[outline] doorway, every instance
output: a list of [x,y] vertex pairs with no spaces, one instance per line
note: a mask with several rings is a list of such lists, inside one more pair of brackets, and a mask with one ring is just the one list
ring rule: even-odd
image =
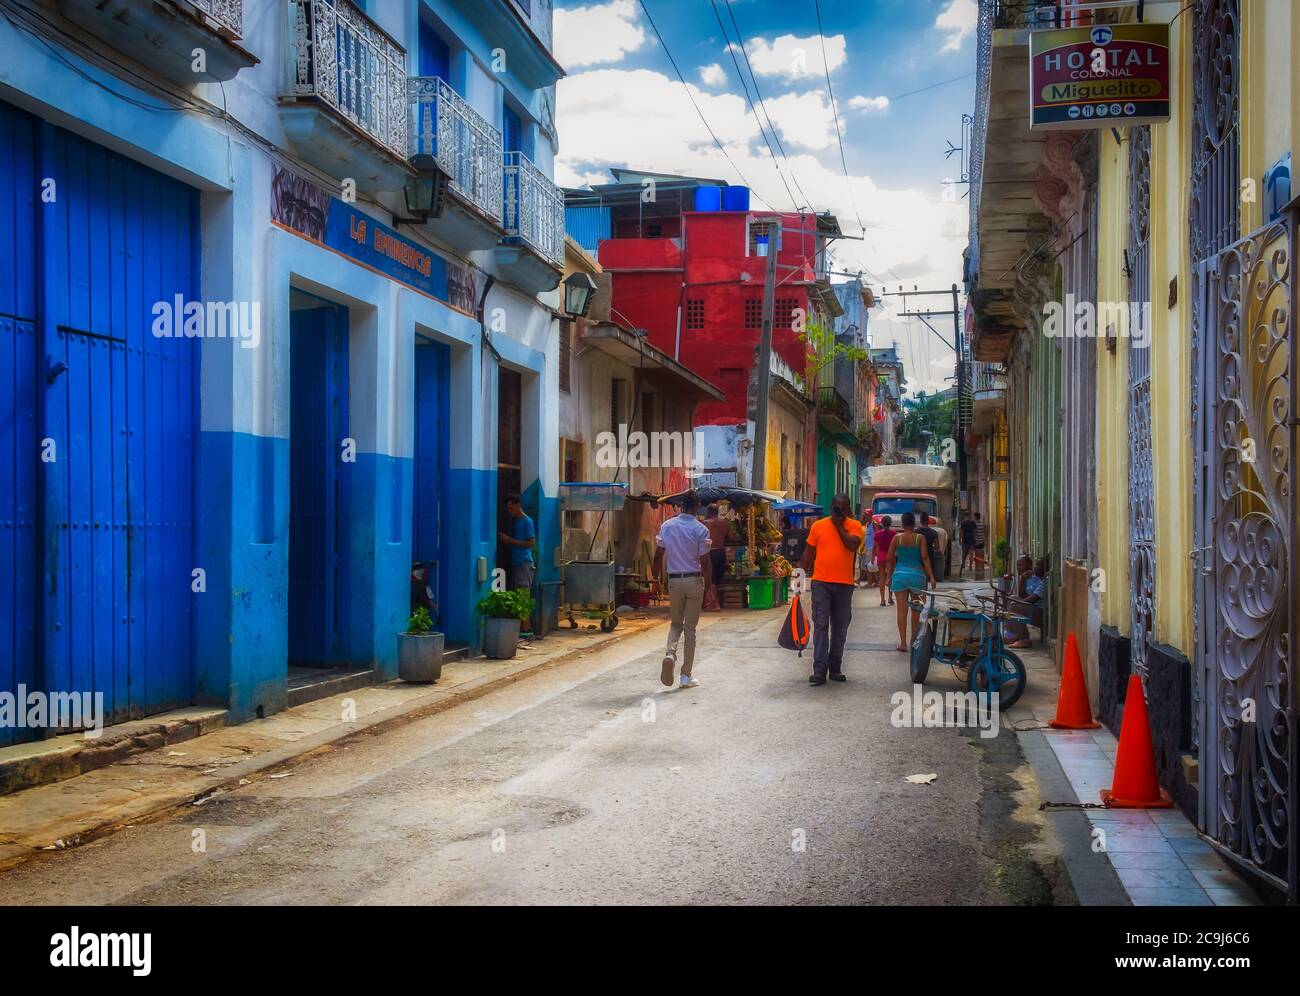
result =
[[288,655],[289,668],[333,668],[347,660],[348,471],[356,462],[355,443],[349,438],[348,345],[349,322],[347,308],[294,289],[291,301],[290,342],[290,423]]
[[449,444],[450,351],[446,345],[417,336],[415,345],[414,382],[415,403],[414,434],[414,477],[412,511],[412,571],[411,612],[422,606],[429,611],[436,629],[444,630],[447,601],[447,572],[445,568],[447,483]]

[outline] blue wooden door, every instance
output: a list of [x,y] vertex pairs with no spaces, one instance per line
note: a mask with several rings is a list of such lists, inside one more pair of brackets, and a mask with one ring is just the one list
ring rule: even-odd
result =
[[[39,688],[40,672],[38,662],[39,576],[38,509],[38,387],[45,379],[38,375],[36,264],[32,250],[38,189],[35,153],[37,138],[35,119],[0,103],[0,693],[16,693],[20,685],[28,689]],[[0,727],[0,747],[19,739],[14,726]]]
[[419,75],[425,77],[437,77],[450,84],[450,48],[423,20],[419,26],[419,50],[418,55]]
[[348,433],[348,314],[345,308],[321,302],[322,306],[292,311],[290,345],[290,475],[288,659],[294,665],[325,667],[340,663],[346,656],[346,522],[348,467],[345,443]]
[[415,351],[415,400],[413,514],[413,562],[432,565],[426,581],[438,610],[437,624],[441,627],[443,609],[446,604],[445,580],[446,574],[443,564],[445,510],[449,439],[449,351],[445,345],[418,339]]
[[[151,335],[155,303],[199,299],[197,198],[193,190],[92,143],[0,104],[0,453],[0,534],[0,605],[0,691],[32,690],[101,694],[104,722],[118,722],[191,702],[191,627],[192,523],[197,361],[195,340]],[[5,731],[0,743],[37,735],[37,731]]]

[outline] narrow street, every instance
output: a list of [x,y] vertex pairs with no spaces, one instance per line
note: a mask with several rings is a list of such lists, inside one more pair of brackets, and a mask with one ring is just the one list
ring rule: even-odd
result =
[[[847,683],[809,687],[804,662],[774,645],[778,614],[707,616],[701,626],[696,689],[666,689],[657,682],[664,630],[659,627],[460,707],[377,735],[363,734],[287,769],[158,823],[135,826],[77,849],[37,858],[0,878],[7,903],[146,904],[742,903],[969,904],[1073,902],[1070,886],[1057,881],[1034,816],[1033,781],[1008,730],[991,740],[957,729],[899,729],[890,724],[890,695],[908,685],[905,656],[895,652],[894,614],[866,590],[858,592],[845,663]],[[1017,782],[1026,784],[1024,812],[1012,817]],[[934,784],[909,784],[906,775],[934,772]],[[206,854],[191,849],[196,829],[206,831]],[[951,676],[935,673],[934,688],[957,688]]]

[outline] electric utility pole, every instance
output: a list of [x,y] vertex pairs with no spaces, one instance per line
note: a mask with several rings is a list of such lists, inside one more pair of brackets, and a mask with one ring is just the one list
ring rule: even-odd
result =
[[761,490],[765,488],[766,455],[774,316],[774,301],[778,254],[781,241],[781,225],[779,221],[770,227],[767,242],[767,255],[762,305],[761,337],[758,358],[757,400],[755,421],[754,444],[750,485],[753,490]]
[[[963,402],[965,397],[966,379],[964,348],[961,325],[962,313],[960,309],[959,288],[954,282],[948,290],[919,290],[914,287],[910,292],[901,287],[894,293],[882,293],[881,297],[890,296],[902,296],[904,309],[908,306],[907,297],[914,296],[952,295],[952,310],[901,311],[899,317],[918,317],[937,338],[954,350],[956,366],[957,398],[956,452],[957,456],[959,487],[962,491],[967,490],[967,456],[965,451]],[[954,326],[954,340],[949,344],[927,319],[932,316],[952,314]]]

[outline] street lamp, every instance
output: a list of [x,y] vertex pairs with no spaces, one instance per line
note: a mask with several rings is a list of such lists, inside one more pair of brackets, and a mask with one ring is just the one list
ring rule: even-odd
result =
[[429,155],[418,155],[411,158],[411,163],[417,174],[405,182],[403,190],[408,217],[394,220],[409,223],[419,223],[441,216],[444,210],[447,174],[438,167],[436,159]]
[[588,310],[597,285],[589,274],[581,271],[576,271],[564,280],[564,309],[566,313],[575,318],[584,317]]

